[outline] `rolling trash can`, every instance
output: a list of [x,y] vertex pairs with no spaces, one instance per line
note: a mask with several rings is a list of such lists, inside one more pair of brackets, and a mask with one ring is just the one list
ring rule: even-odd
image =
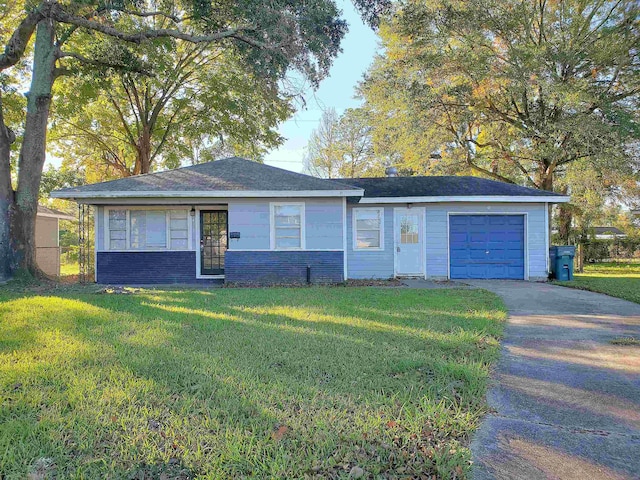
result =
[[569,281],[574,279],[574,268],[575,246],[554,246],[550,248],[550,263],[552,276],[559,281]]

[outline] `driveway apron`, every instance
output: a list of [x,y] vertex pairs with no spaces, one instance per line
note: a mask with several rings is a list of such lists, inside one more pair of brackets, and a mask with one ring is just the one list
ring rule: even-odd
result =
[[510,313],[500,356],[488,393],[490,412],[474,436],[471,446],[473,462],[472,479],[640,479],[640,347],[619,345],[620,339],[632,337],[640,340],[640,305],[599,294],[540,283],[508,281],[466,281],[471,285],[494,292],[503,298]]

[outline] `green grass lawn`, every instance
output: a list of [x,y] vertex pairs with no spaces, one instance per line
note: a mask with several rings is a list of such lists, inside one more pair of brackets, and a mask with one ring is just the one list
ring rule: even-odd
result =
[[640,263],[600,263],[598,264],[587,264],[584,268],[584,273],[575,275],[573,281],[567,282],[555,282],[558,284],[607,294],[611,296],[622,298],[633,302],[640,303]]
[[436,474],[443,478],[464,477],[469,467],[468,439],[487,409],[484,396],[491,363],[497,358],[506,309],[497,297],[484,291],[322,287],[290,289],[140,290],[133,294],[92,293],[79,287],[20,291],[0,288],[0,471],[5,479],[22,479],[31,472],[44,478],[338,478],[364,472],[364,476],[394,478]]
[[60,268],[60,276],[74,275],[78,275],[79,273],[79,267],[78,263],[61,263]]

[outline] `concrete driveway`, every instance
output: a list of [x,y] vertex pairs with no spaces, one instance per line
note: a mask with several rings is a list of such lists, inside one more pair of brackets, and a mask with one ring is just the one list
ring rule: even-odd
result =
[[640,346],[620,346],[610,343],[616,338],[633,336],[640,339],[640,305],[599,294],[539,283],[500,281],[474,281],[466,283],[495,292],[504,299],[510,314],[500,357],[488,395],[489,405],[493,412],[487,416],[473,439],[471,447],[474,464],[472,479],[640,479]]

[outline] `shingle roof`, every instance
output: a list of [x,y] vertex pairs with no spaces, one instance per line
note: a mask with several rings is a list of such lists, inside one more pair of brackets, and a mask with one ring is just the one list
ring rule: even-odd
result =
[[76,220],[76,218],[69,214],[40,205],[38,205],[37,210],[37,215],[47,217],[51,217],[58,218],[64,220]]
[[353,178],[346,178],[339,181],[365,189],[364,197],[429,197],[452,196],[515,196],[538,197],[551,196],[558,197],[559,195],[555,193],[477,177],[465,176],[416,176],[412,177]]
[[476,177],[450,176],[357,178],[330,180],[318,178],[235,157],[167,171],[129,177],[116,180],[54,191],[50,196],[60,198],[89,199],[102,197],[121,198],[150,197],[206,197],[279,196],[284,197],[307,196],[346,196],[357,202],[364,189],[364,197],[462,197],[540,197],[540,201],[548,201],[544,197],[552,197],[557,200],[560,196],[554,193]]
[[616,227],[594,227],[593,229],[595,234],[602,235],[610,234],[619,235],[624,235],[624,232]]
[[88,198],[96,194],[100,196],[111,192],[126,193],[129,197],[143,192],[147,195],[171,192],[255,192],[284,191],[288,192],[305,191],[341,191],[354,191],[355,195],[360,195],[360,189],[342,183],[301,174],[236,157],[225,159],[167,171],[129,177],[121,179],[59,190],[52,193],[52,197],[65,198]]

